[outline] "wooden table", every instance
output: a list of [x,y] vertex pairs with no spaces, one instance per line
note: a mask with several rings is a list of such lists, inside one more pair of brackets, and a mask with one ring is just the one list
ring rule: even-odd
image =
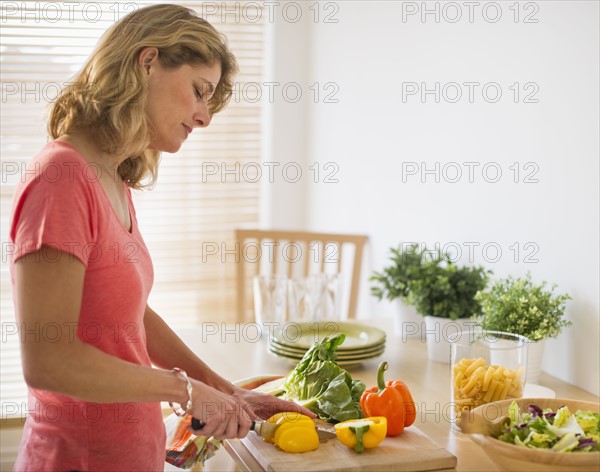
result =
[[[384,320],[360,320],[361,323],[377,326],[385,330],[387,334],[385,354],[348,370],[354,378],[362,380],[369,386],[376,385],[376,371],[380,361],[387,360],[390,366],[386,374],[386,379],[402,379],[410,388],[417,406],[418,414],[414,425],[458,458],[457,471],[501,471],[468,436],[453,430],[450,420],[450,370],[449,365],[428,361],[425,344],[418,340],[403,340],[392,333],[391,321]],[[233,325],[210,323],[205,326],[204,334],[188,331],[179,333],[184,339],[211,367],[230,380],[237,380],[263,374],[287,374],[294,364],[268,353],[266,339],[258,340],[255,336],[256,331],[241,324]],[[577,387],[543,373],[539,384],[554,390],[557,398],[568,398],[599,402],[598,397]],[[225,448],[240,469],[244,471],[260,471],[264,470],[239,440],[225,441]]]

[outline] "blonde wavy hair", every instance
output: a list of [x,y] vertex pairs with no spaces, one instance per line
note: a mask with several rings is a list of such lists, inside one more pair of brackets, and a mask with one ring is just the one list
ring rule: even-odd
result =
[[129,157],[118,167],[118,175],[134,189],[152,186],[156,182],[160,152],[148,148],[150,141],[149,124],[144,111],[147,94],[147,86],[142,69],[138,64],[138,57],[143,48],[151,46],[158,48],[160,65],[173,69],[185,64],[211,66],[217,63],[221,64],[221,77],[214,94],[208,104],[210,115],[217,113],[227,105],[233,91],[233,77],[238,69],[236,59],[229,49],[225,37],[192,10],[178,5],[163,4],[142,8],[129,14],[106,31],[83,68],[62,91],[50,110],[48,125],[49,134],[55,139],[64,134],[79,130],[92,130],[92,138],[103,151],[109,153],[126,153]]

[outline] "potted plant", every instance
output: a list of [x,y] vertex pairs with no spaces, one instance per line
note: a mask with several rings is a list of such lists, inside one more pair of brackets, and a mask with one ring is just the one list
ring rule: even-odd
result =
[[566,302],[572,298],[567,294],[555,294],[556,285],[547,288],[547,283],[535,284],[529,272],[525,277],[515,278],[511,276],[496,281],[488,290],[479,292],[474,298],[481,304],[482,314],[477,319],[483,329],[508,332],[522,335],[528,338],[530,342],[528,346],[527,381],[531,383],[538,383],[541,370],[541,362],[546,338],[555,338],[561,333],[562,329],[573,324],[564,318]]
[[402,246],[390,249],[389,265],[380,272],[374,272],[369,280],[374,283],[371,287],[371,294],[381,301],[384,297],[391,301],[397,301],[399,315],[394,318],[394,327],[396,334],[406,337],[420,337],[420,331],[421,319],[413,306],[408,303],[409,288],[408,284],[410,280],[419,278],[424,251],[419,250],[419,244],[411,244],[406,247]]
[[[381,272],[375,272],[370,280],[375,282],[370,292],[379,299],[400,300],[406,305],[412,306],[417,313],[425,317],[425,330],[415,330],[427,339],[429,359],[449,363],[449,345],[447,341],[449,334],[468,327],[467,319],[480,314],[480,304],[474,300],[475,294],[487,286],[488,272],[481,267],[459,267],[453,263],[448,254],[443,254],[439,251],[432,251],[414,244],[405,249],[397,248],[391,249],[391,264]],[[413,323],[404,321],[404,327],[421,324],[419,320]]]
[[448,255],[444,254],[438,258],[423,261],[419,277],[410,281],[408,300],[425,319],[425,331],[427,343],[428,355],[431,360],[448,363],[450,355],[449,337],[456,332],[468,329],[477,323],[470,318],[481,315],[481,307],[479,302],[475,299],[475,295],[486,287],[489,273],[483,267],[467,266],[458,266],[452,262]]

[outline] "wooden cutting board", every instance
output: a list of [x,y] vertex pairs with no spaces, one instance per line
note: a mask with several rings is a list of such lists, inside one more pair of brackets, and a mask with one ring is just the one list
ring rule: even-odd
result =
[[413,426],[406,429],[400,436],[393,438],[387,438],[376,448],[366,450],[360,454],[340,443],[336,438],[321,442],[317,450],[305,453],[286,453],[278,449],[272,444],[264,442],[262,438],[251,431],[242,441],[245,446],[266,471],[271,472],[309,471],[346,472],[369,471],[417,471],[450,470],[456,467],[457,460],[455,456],[435,443],[426,435],[417,428]]

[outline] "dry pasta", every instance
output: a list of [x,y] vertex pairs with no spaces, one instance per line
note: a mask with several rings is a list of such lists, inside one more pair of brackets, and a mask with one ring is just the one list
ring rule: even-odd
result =
[[515,370],[507,369],[502,366],[488,365],[482,357],[474,359],[463,359],[452,367],[453,376],[452,380],[454,400],[458,412],[464,409],[470,409],[488,402],[502,400],[509,398],[517,398],[522,396],[524,367]]

